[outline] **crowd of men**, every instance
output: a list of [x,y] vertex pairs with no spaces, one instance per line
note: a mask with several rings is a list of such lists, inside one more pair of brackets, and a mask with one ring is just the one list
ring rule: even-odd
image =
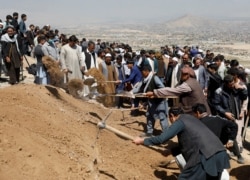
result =
[[[168,107],[179,106],[183,109],[183,113],[192,115],[196,113],[199,119],[212,115],[223,118],[234,124],[238,127],[237,131],[231,131],[234,135],[227,136],[228,128],[223,128],[217,131],[217,135],[223,144],[228,144],[228,139],[232,144],[233,148],[232,152],[237,156],[239,163],[244,163],[244,158],[240,155],[243,149],[242,138],[242,130],[245,124],[245,119],[249,114],[250,104],[248,100],[250,87],[248,77],[249,73],[249,69],[245,68],[236,60],[226,60],[224,56],[220,54],[216,55],[208,49],[205,53],[197,46],[190,47],[188,46],[181,47],[177,46],[163,46],[158,51],[152,50],[147,50],[133,51],[129,44],[102,42],[99,38],[96,42],[83,38],[80,42],[75,35],[68,37],[57,30],[52,30],[49,24],[41,28],[32,24],[26,26],[27,15],[21,14],[21,19],[18,23],[18,13],[14,12],[12,16],[7,14],[6,21],[0,22],[1,50],[1,72],[5,73],[9,78],[9,83],[13,85],[20,81],[20,70],[24,55],[34,56],[37,61],[35,80],[34,82],[38,84],[50,84],[49,74],[43,64],[42,57],[48,56],[58,63],[67,78],[65,78],[65,84],[72,79],[79,79],[86,80],[92,77],[86,73],[92,68],[98,69],[103,75],[110,90],[110,93],[119,94],[125,91],[133,92],[134,95],[140,94],[146,97],[137,97],[130,99],[132,116],[138,115],[140,104],[147,108],[146,116],[147,124],[146,131],[140,137],[150,137],[154,135],[154,126],[156,120],[160,120],[160,124],[163,132],[169,131],[168,118]],[[92,99],[96,99],[97,89],[97,83],[91,83],[93,84],[84,86],[84,96]],[[108,105],[119,108],[124,106],[124,98],[119,97],[115,98],[107,98]],[[197,109],[197,103],[201,105]],[[198,116],[205,113],[207,113],[203,116]]]

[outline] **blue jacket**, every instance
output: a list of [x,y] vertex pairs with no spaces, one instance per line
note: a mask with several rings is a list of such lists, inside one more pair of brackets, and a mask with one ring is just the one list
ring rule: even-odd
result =
[[142,79],[142,75],[137,65],[134,65],[131,71],[131,73],[129,77],[129,78],[123,80],[122,83],[123,84],[129,82],[131,82],[134,86],[138,81],[139,83]]

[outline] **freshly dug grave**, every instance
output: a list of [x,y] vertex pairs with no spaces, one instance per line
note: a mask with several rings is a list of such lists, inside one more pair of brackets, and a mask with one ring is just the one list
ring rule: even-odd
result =
[[[76,99],[57,88],[50,86],[45,86],[21,84],[9,87],[0,90],[0,179],[85,179],[89,180],[100,179],[131,179],[135,180],[148,179],[176,179],[179,172],[176,164],[172,164],[167,168],[162,168],[158,166],[163,161],[168,161],[174,159],[171,155],[166,157],[162,155],[162,150],[157,151],[141,146],[137,146],[130,141],[122,138],[104,129],[100,131],[95,124],[100,121],[111,111],[113,111],[106,121],[107,124],[132,136],[136,136],[142,133],[145,123],[145,116],[130,117],[129,111],[124,111],[105,108],[101,105],[97,103],[92,103]],[[248,179],[250,176],[248,160],[245,165],[240,166],[231,159],[232,171],[232,179]],[[160,131],[160,125],[156,123],[156,129]],[[169,146],[175,144],[173,141]]]

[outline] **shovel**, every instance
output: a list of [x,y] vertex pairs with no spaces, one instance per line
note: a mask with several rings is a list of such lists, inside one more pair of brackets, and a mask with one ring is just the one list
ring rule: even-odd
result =
[[95,83],[115,83],[118,81],[98,81],[93,78],[88,78],[84,80],[84,84],[87,85],[91,85]]

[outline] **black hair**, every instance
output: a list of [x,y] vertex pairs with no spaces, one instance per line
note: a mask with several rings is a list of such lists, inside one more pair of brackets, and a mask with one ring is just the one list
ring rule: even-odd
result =
[[122,60],[122,55],[118,55],[116,58],[117,60],[119,60],[117,59]]
[[181,114],[184,114],[184,112],[182,108],[180,107],[171,107],[169,110],[169,114],[174,114],[172,115],[177,116]]
[[229,70],[228,68],[227,74],[229,74],[233,76],[238,76],[239,74],[239,69],[235,68],[230,68]]
[[247,75],[244,70],[239,70],[238,73],[238,78],[241,79],[245,84],[247,82],[247,78],[246,80],[247,76]]
[[78,40],[76,36],[75,35],[71,35],[73,36],[70,36],[68,40],[71,42],[77,42]]
[[210,63],[207,67],[208,68],[210,68],[216,71],[218,70],[218,65],[214,63]]
[[28,16],[26,14],[22,14],[21,17],[22,20],[24,18]]
[[104,50],[100,48],[97,53],[98,57],[99,56],[104,52]]
[[140,52],[140,55],[145,55],[146,54],[146,50],[142,49]]
[[39,44],[42,40],[46,40],[46,39],[45,35],[39,35],[37,39],[37,40]]
[[228,74],[224,77],[224,83],[228,84],[232,82],[234,79],[234,77],[232,75]]
[[207,112],[206,107],[204,104],[199,103],[195,104],[193,107],[192,105],[192,110],[193,112],[197,112],[202,113]]
[[124,56],[125,59],[131,59],[132,58],[130,54],[129,53],[125,53]]
[[214,59],[214,61],[219,61],[217,60],[223,61],[224,60],[224,56],[219,54],[220,55],[217,55]]
[[95,44],[94,42],[90,40],[88,43],[88,46],[92,45],[96,45]]
[[13,19],[11,15],[7,15],[6,18],[7,19]]
[[19,13],[15,12],[13,13],[13,17],[16,16],[18,16],[18,14]]
[[237,67],[239,64],[238,60],[234,59],[232,61],[231,59],[230,66],[233,67]]
[[149,50],[149,52],[147,53],[151,54],[155,54],[155,51],[153,50]]

